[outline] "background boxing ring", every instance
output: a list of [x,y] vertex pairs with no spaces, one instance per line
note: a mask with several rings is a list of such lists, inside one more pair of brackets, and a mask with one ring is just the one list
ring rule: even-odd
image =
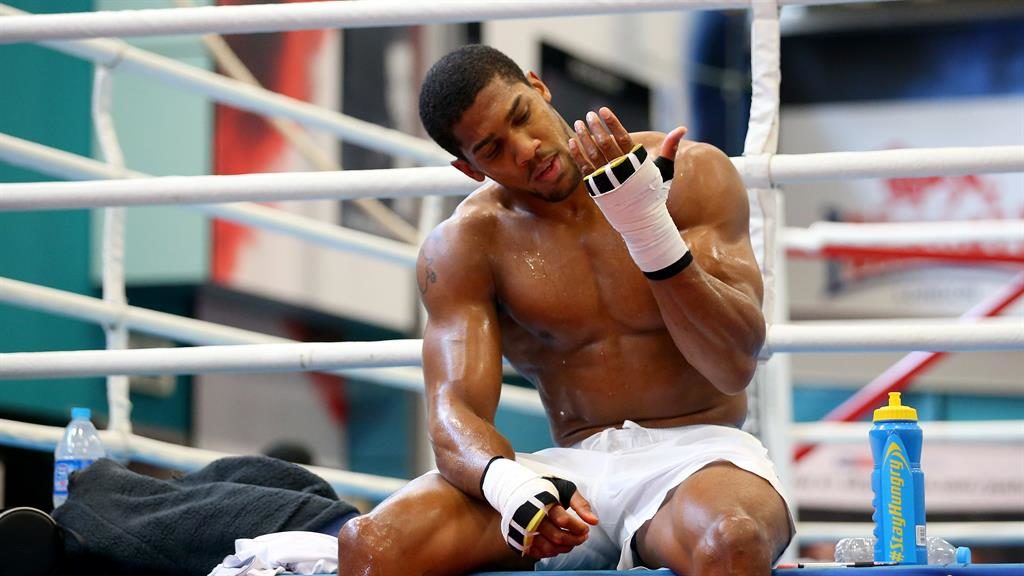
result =
[[[0,42],[34,41],[98,63],[93,115],[107,163],[96,162],[0,134],[0,158],[69,179],[102,181],[0,185],[0,211],[166,204],[187,205],[207,214],[410,265],[415,262],[415,247],[252,205],[223,202],[464,195],[476,186],[449,167],[267,175],[152,178],[124,169],[116,138],[105,119],[109,96],[105,69],[115,67],[173,82],[239,108],[279,116],[425,165],[446,164],[449,157],[433,144],[164,59],[113,40],[80,40],[85,38],[176,33],[272,31],[316,27],[356,27],[691,8],[753,8],[753,102],[744,158],[733,159],[751,191],[755,233],[765,238],[760,258],[766,277],[766,315],[770,320],[758,409],[773,418],[763,418],[762,437],[786,481],[793,440],[863,441],[863,426],[813,425],[792,429],[787,351],[932,350],[936,351],[1019,350],[1024,348],[1024,328],[1018,322],[933,320],[899,322],[787,323],[784,250],[812,252],[845,247],[916,248],[957,239],[976,242],[1018,242],[1024,239],[1021,221],[944,224],[815,225],[807,229],[786,229],[781,221],[779,184],[822,179],[1024,171],[1024,146],[791,155],[776,155],[779,106],[779,5],[835,2],[655,1],[468,2],[444,0],[429,4],[388,1],[338,2],[171,10],[0,18]],[[420,360],[419,340],[374,344],[296,344],[274,337],[128,306],[124,301],[117,208],[107,212],[103,300],[0,278],[0,300],[109,326],[108,351],[0,354],[0,379],[118,374],[191,373],[253,369],[258,358],[260,370],[332,370],[388,385],[421,391]],[[103,438],[111,451],[125,458],[190,470],[224,454],[166,444],[132,434],[126,382],[114,376],[108,384],[111,420]],[[1022,422],[924,425],[929,438],[1019,441],[1024,437]],[[405,480],[315,468],[343,494],[381,498],[399,487]],[[62,429],[5,421],[0,422],[0,442],[50,451]],[[121,350],[127,328],[205,347],[161,350]],[[535,413],[541,409],[535,393],[505,385],[501,405]],[[986,303],[973,316],[993,315],[1020,295],[1024,281],[1019,275],[1005,293]],[[801,538],[851,536],[850,526],[801,526]],[[858,398],[861,409],[895,383],[891,378]],[[955,541],[966,538],[952,527],[933,527],[936,533]],[[985,525],[974,534],[1012,530],[1011,526]]]

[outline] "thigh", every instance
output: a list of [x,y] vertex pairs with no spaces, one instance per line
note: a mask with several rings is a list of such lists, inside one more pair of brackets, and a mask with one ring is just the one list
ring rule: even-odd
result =
[[790,541],[791,531],[789,512],[783,499],[767,480],[727,462],[720,461],[707,466],[689,477],[672,491],[656,514],[638,533],[639,555],[645,560],[675,558],[675,565],[691,566],[690,554],[699,547],[708,531],[724,518],[733,517],[750,518],[766,538],[774,560],[782,553]]
[[504,542],[501,536],[498,514],[484,502],[466,495],[437,473],[429,473],[415,480],[364,516],[351,521],[341,532],[340,553],[345,557],[343,573],[421,574],[425,573],[458,574],[480,569],[532,569],[533,562],[517,556]]

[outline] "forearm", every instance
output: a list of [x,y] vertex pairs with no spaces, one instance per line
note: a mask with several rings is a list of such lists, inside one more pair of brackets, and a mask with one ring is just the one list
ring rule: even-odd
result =
[[677,347],[687,360],[724,394],[737,394],[745,389],[753,375],[758,355],[765,339],[765,323],[759,304],[747,294],[706,272],[694,261],[687,269],[671,278],[649,282],[666,325]]
[[440,400],[431,411],[430,436],[438,469],[448,481],[470,495],[481,498],[480,485],[482,476],[487,463],[497,455],[514,460],[515,454],[509,441],[496,430],[493,423],[478,415],[466,405],[456,400]]

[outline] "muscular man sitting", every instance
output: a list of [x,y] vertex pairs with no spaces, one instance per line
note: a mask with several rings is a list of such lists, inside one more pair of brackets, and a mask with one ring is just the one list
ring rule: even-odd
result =
[[[493,568],[587,569],[667,567],[680,574],[766,576],[791,537],[792,526],[774,469],[759,441],[739,429],[747,410],[745,392],[766,334],[761,310],[762,284],[749,239],[748,205],[743,183],[728,158],[711,146],[682,141],[685,131],[629,134],[606,107],[569,126],[551,104],[549,88],[533,73],[525,74],[503,54],[485,46],[467,46],[444,57],[429,71],[420,95],[420,114],[429,135],[458,158],[452,164],[472,179],[493,180],[468,197],[422,246],[417,273],[422,299],[429,313],[423,351],[430,433],[439,471],[418,478],[370,513],[346,524],[338,539],[343,574],[457,574]],[[500,392],[503,354],[540,391],[557,448],[519,455],[493,425]]]

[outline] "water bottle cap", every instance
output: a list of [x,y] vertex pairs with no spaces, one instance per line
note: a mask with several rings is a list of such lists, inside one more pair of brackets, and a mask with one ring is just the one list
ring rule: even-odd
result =
[[887,406],[879,408],[874,411],[873,421],[895,420],[914,421],[918,421],[917,412],[914,408],[907,406],[901,404],[901,393],[897,392],[889,392],[889,402]]
[[91,419],[91,409],[83,407],[74,407],[71,411],[72,420],[83,419],[87,420]]

